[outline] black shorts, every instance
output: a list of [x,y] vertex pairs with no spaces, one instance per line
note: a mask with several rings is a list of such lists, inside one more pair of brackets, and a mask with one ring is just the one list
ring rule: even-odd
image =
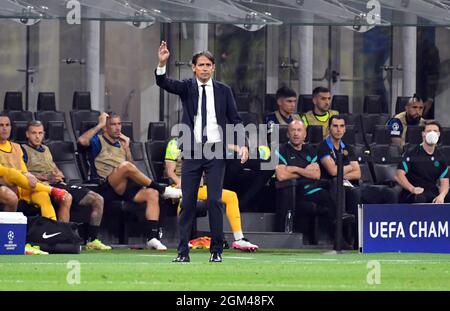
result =
[[56,184],[51,185],[51,186],[62,189],[66,190],[72,197],[72,203],[71,208],[76,208],[79,204],[79,203],[91,190],[85,187],[76,184],[72,185],[61,182]]
[[143,186],[138,184],[131,180],[128,180],[126,188],[123,194],[121,195],[117,194],[111,185],[110,185],[108,180],[107,180],[102,184],[101,188],[100,193],[103,197],[105,201],[109,201],[120,200],[129,201],[133,202],[136,195],[142,188],[143,190]]

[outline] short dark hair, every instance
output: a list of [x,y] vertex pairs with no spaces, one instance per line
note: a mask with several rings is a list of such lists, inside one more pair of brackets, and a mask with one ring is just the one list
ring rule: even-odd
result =
[[283,86],[279,88],[276,93],[276,100],[278,100],[280,98],[297,97],[297,96],[296,92],[292,89],[286,86]]
[[121,116],[117,113],[113,111],[109,111],[105,112],[108,114],[108,119],[117,118],[121,118]]
[[333,115],[333,117],[332,115],[328,121],[328,125],[330,128],[333,121],[333,120],[337,119],[335,120],[344,120],[345,123],[345,118],[343,116],[339,115]]
[[312,95],[314,97],[318,95],[320,93],[330,93],[330,90],[328,88],[321,86],[314,88]]
[[33,120],[29,121],[27,125],[27,129],[26,130],[28,131],[30,127],[37,126],[43,126],[43,123],[41,121],[37,120]]
[[407,105],[409,105],[415,102],[419,103],[423,105],[424,105],[425,100],[419,95],[415,93],[408,101],[406,104]]
[[202,51],[193,55],[192,60],[192,64],[195,65],[197,64],[197,61],[200,56],[204,56],[210,60],[214,65],[215,63],[215,59],[212,53],[208,51]]
[[424,131],[427,126],[432,125],[436,125],[438,128],[440,133],[441,131],[442,133],[442,128],[441,124],[437,121],[433,120],[426,120],[425,122],[424,120],[423,131]]

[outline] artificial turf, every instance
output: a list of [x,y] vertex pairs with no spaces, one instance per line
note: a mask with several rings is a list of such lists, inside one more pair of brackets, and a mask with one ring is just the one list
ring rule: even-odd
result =
[[[239,290],[249,291],[297,290],[450,290],[450,255],[438,254],[360,254],[353,252],[335,255],[317,250],[261,250],[255,253],[244,253],[233,250],[225,250],[222,263],[208,263],[209,253],[204,250],[195,250],[191,252],[191,262],[186,264],[170,262],[176,255],[175,251],[161,252],[146,250],[132,250],[116,249],[108,252],[84,251],[78,255],[18,256],[0,256],[0,290],[108,290],[168,290],[173,291],[190,290],[194,291]],[[370,260],[377,260],[380,265],[380,284],[368,284],[367,275],[373,270],[373,265],[367,266]],[[72,259],[80,263],[80,283],[71,285],[67,281],[67,277],[73,281],[74,268]]]

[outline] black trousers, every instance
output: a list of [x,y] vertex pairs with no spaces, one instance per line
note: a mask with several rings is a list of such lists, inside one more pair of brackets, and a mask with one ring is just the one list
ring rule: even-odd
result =
[[180,241],[178,247],[178,253],[185,255],[189,253],[188,241],[191,235],[192,227],[196,217],[196,209],[199,185],[203,172],[205,172],[205,180],[207,184],[207,204],[210,227],[211,235],[211,245],[210,249],[211,253],[215,252],[222,253],[223,247],[223,207],[221,201],[225,168],[225,159],[184,159],[182,167],[182,207],[178,222],[179,226]]
[[258,159],[249,159],[244,165],[240,163],[240,160],[232,159],[234,160],[227,160],[225,178],[225,189],[238,189],[240,185],[238,178],[239,174],[244,168],[248,168],[255,172],[255,175],[250,185],[243,194],[239,197],[240,205],[241,207],[245,207],[248,209],[254,210],[254,208],[250,206],[250,202],[257,197],[258,193],[263,189],[266,183],[270,180],[273,175],[275,171],[273,170],[261,170],[261,164],[264,162],[268,162]]
[[[304,190],[302,186],[297,186],[296,193],[297,202],[296,203],[296,211],[299,215],[310,216],[318,216],[324,219],[325,221],[326,230],[330,237],[334,238],[334,222],[336,218],[336,205],[328,191],[324,189],[319,190],[311,194],[306,194],[307,191]],[[316,204],[305,204],[305,201],[314,203]]]
[[[415,195],[403,189],[400,195],[400,203],[432,203],[433,199],[437,196],[439,195],[439,193],[438,189],[425,189],[423,193],[418,195]],[[445,198],[445,203],[450,203],[450,198],[448,194]]]

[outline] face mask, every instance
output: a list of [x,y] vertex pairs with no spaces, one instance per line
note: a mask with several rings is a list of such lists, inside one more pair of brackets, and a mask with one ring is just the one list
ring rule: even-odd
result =
[[425,138],[426,142],[430,145],[434,145],[438,143],[439,138],[439,134],[437,132],[433,131],[427,133]]

